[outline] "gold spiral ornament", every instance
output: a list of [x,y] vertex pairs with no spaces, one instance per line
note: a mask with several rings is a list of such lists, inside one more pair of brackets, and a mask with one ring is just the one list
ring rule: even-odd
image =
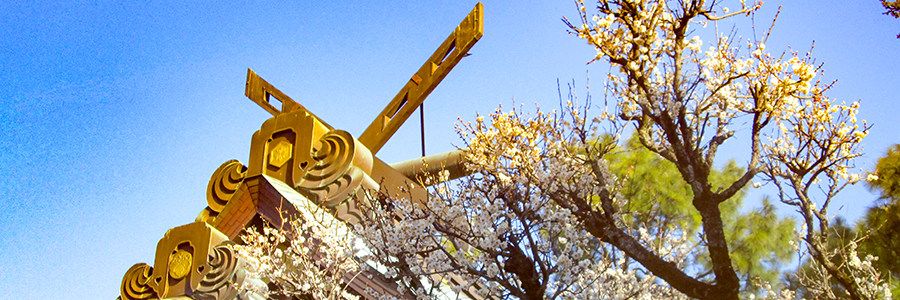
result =
[[144,263],[139,263],[134,265],[128,270],[123,278],[120,290],[120,296],[122,300],[133,300],[154,299],[158,298],[156,293],[148,283],[149,283],[152,272],[152,267]]
[[192,298],[198,300],[215,300],[236,299],[259,300],[267,299],[268,289],[267,284],[262,280],[249,276],[246,270],[247,262],[236,254],[231,246],[233,242],[225,241],[217,246],[210,255],[207,264],[209,268],[193,293]]
[[229,246],[225,245],[216,246],[208,262],[209,269],[197,288],[194,295],[195,299],[232,299],[240,292],[235,288],[240,286],[244,278],[245,274],[240,260]]
[[342,130],[332,130],[321,137],[313,154],[316,164],[310,168],[299,183],[299,187],[305,188],[319,197],[318,201],[330,206],[338,205],[352,193],[367,179],[372,167],[373,159],[370,151],[347,132]]
[[246,174],[246,167],[236,160],[229,160],[218,167],[213,174],[208,184],[207,193],[207,201],[210,210],[217,213],[221,211],[239,188]]

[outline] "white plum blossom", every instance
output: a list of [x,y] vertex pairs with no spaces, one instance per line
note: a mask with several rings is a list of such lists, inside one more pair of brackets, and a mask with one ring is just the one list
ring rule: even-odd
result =
[[[359,263],[367,260],[363,245],[343,222],[331,216],[329,212],[309,201],[301,210],[303,214],[292,220],[286,220],[284,224],[266,225],[259,229],[252,227],[244,231],[241,237],[243,244],[233,246],[251,265],[251,276],[276,284],[280,288],[269,293],[276,295],[297,296],[313,299],[351,300],[360,298],[347,290],[348,279],[358,275],[367,265]],[[285,230],[275,228],[292,228]]]
[[[719,207],[747,186],[770,185],[778,190],[777,199],[798,209],[802,228],[797,233],[802,245],[790,245],[814,259],[822,272],[856,299],[890,298],[890,291],[870,263],[875,257],[858,258],[854,247],[833,249],[826,241],[832,216],[827,209],[840,190],[862,179],[852,162],[861,155],[860,144],[871,126],[857,120],[858,102],[848,104],[826,97],[832,83],[822,83],[823,67],[807,52],[786,51],[772,55],[765,44],[769,31],[745,38],[732,31],[720,33],[717,21],[753,15],[763,1],[735,1],[728,10],[721,1],[601,0],[587,4],[576,0],[581,24],[567,22],[571,32],[597,50],[592,62],[609,64],[604,97],[610,101],[596,117],[591,116],[592,102],[579,106],[572,96],[557,112],[527,114],[520,108],[476,117],[474,122],[460,122],[456,130],[465,142],[465,167],[474,175],[448,182],[446,173],[422,181],[430,183],[428,199],[415,201],[380,191],[367,191],[357,199],[364,219],[353,228],[386,278],[396,282],[400,293],[420,299],[483,297],[499,299],[712,299],[794,299],[794,292],[756,280],[737,277]],[[634,224],[622,215],[629,200],[618,193],[623,180],[608,171],[606,156],[622,135],[633,130],[642,146],[675,165],[691,192],[691,207],[701,215],[699,238],[660,224]],[[248,237],[247,258],[274,277],[311,279],[296,282],[299,290],[336,287],[339,280],[293,268],[285,268],[286,257],[308,250],[310,243],[296,242],[284,249],[265,245],[284,243],[279,236],[266,232]],[[748,146],[743,174],[734,181],[716,187],[709,181],[721,144],[743,138]],[[325,264],[346,273],[355,271],[347,259],[353,257],[353,246],[331,239],[315,226],[306,240],[322,240],[334,257]],[[688,259],[708,261],[709,270],[690,270]],[[743,287],[755,284],[761,292],[745,294]],[[306,260],[291,260],[290,265],[303,265]]]
[[[722,19],[754,15],[763,1],[734,1],[741,9],[724,9],[725,1],[603,0],[586,4],[578,0],[581,24],[568,23],[571,31],[597,50],[593,62],[609,63],[605,98],[613,100],[614,119],[598,118],[594,121],[606,121],[615,137],[632,125],[643,146],[675,164],[694,193],[693,205],[704,217],[704,232],[713,265],[716,285],[710,286],[681,277],[683,273],[649,259],[642,261],[643,265],[671,279],[670,284],[694,297],[703,298],[711,293],[734,299],[739,296],[733,291],[742,282],[734,274],[729,253],[715,206],[755,180],[775,186],[779,201],[797,207],[804,230],[799,236],[805,243],[804,250],[820,263],[854,299],[873,299],[881,297],[880,293],[860,283],[856,279],[880,282],[848,249],[830,249],[826,242],[831,216],[827,209],[839,191],[863,178],[854,168],[853,160],[861,156],[860,144],[871,126],[857,120],[858,102],[848,104],[829,98],[826,94],[834,82],[822,82],[823,65],[815,61],[811,54],[793,51],[771,54],[765,42],[772,31],[754,31],[755,36],[741,37],[734,31],[719,32],[719,23]],[[745,175],[725,188],[712,189],[707,176],[714,163],[719,146],[733,139],[745,139],[749,145]],[[601,236],[608,236],[608,228],[620,228],[615,219],[581,212],[587,208],[573,200],[561,202],[578,208],[575,212],[585,222],[603,220]],[[616,197],[610,197],[602,210],[615,207]],[[643,251],[631,243],[621,243],[618,247]],[[852,262],[845,264],[831,264],[832,258]],[[703,30],[691,27],[699,25],[716,25]],[[596,14],[589,13],[587,7],[596,7]]]
[[[387,202],[369,201],[362,205],[373,216],[392,215],[397,217],[364,220],[357,228],[377,257],[390,257],[382,261],[404,285],[405,292],[426,298],[440,298],[441,283],[452,291],[467,291],[493,298],[623,299],[631,297],[641,299],[681,299],[686,297],[636,265],[620,251],[599,242],[580,225],[580,221],[568,210],[557,206],[550,195],[566,192],[588,200],[599,192],[593,172],[576,149],[589,146],[563,136],[585,122],[579,117],[564,121],[556,114],[537,111],[534,116],[520,114],[520,110],[505,112],[499,110],[485,117],[479,116],[474,123],[460,123],[458,129],[460,136],[467,137],[465,153],[466,168],[475,173],[470,177],[433,186],[427,203],[413,203],[399,196],[371,195],[368,199],[382,199]],[[675,264],[683,264],[691,246],[679,235],[651,236],[642,228],[633,235]]]

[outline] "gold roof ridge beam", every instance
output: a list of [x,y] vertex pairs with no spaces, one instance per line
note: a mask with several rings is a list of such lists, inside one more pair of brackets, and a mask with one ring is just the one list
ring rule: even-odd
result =
[[[300,110],[304,111],[309,115],[320,122],[328,128],[332,130],[332,127],[321,119],[316,116],[311,112],[255,73],[252,69],[248,68],[247,73],[248,71],[245,89],[245,96],[274,116],[276,116],[294,111]],[[274,105],[280,103],[281,107],[280,109]]]
[[[274,116],[277,116],[283,113],[289,112],[297,108],[304,109],[301,105],[270,84],[255,73],[252,69],[248,68],[247,73],[248,71],[245,89],[245,95],[254,102]],[[281,107],[276,107],[275,104],[280,104]],[[273,97],[277,102],[273,103]]]
[[358,140],[370,150],[372,154],[376,153],[399,128],[460,60],[467,55],[468,51],[483,35],[483,5],[479,2],[475,7],[434,53],[412,77],[394,98],[359,137]]
[[451,151],[391,164],[390,166],[405,176],[417,182],[422,182],[425,186],[429,186],[443,182],[436,179],[440,179],[439,174],[444,171],[449,172],[448,177],[443,179],[448,181],[467,176],[473,173],[465,167],[463,155],[467,149],[458,149]]

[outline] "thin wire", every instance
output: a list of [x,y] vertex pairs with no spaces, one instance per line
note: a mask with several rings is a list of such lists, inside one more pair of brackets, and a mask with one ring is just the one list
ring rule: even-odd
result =
[[422,153],[422,157],[426,157],[425,146],[425,134],[424,113],[424,103],[421,103],[419,108],[420,114],[420,119],[421,137]]

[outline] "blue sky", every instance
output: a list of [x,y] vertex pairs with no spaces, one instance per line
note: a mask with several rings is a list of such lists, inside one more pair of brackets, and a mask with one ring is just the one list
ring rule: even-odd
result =
[[[250,68],[330,124],[358,136],[476,3],[463,1],[392,3],[324,1],[285,4],[248,1],[217,3],[120,1],[106,2],[27,3],[6,0],[0,4],[0,87],[0,209],[0,285],[5,287],[4,295],[37,299],[114,299],[123,274],[134,263],[152,261],[156,244],[167,229],[191,222],[206,204],[204,195],[208,178],[220,164],[232,158],[247,162],[250,136],[269,115],[243,96],[246,68]],[[606,70],[601,64],[585,65],[594,55],[593,49],[566,31],[561,16],[576,17],[573,1],[485,1],[485,35],[425,102],[427,152],[432,154],[450,150],[460,142],[452,128],[458,117],[469,120],[498,108],[521,104],[530,109],[537,102],[545,111],[557,107],[557,82],[575,82],[582,94],[589,73],[597,96]],[[767,24],[780,4],[784,6],[767,49],[807,49],[815,41],[814,55],[825,64],[827,80],[840,79],[830,95],[842,101],[862,100],[860,117],[875,125],[864,144],[866,155],[857,164],[866,170],[891,144],[900,142],[897,123],[898,67],[900,21],[882,15],[879,1],[795,1],[782,4],[767,1],[756,22]],[[389,164],[419,156],[418,121],[415,115],[377,155]],[[842,214],[855,219],[875,197],[859,186],[849,189],[841,199]],[[748,27],[738,34],[751,36]]]

